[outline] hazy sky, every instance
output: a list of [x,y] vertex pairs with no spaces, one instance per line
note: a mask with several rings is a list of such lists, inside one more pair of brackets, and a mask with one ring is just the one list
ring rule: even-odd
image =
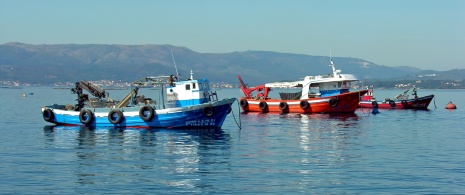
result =
[[331,50],[333,56],[361,58],[380,65],[393,66],[407,65],[423,69],[446,70],[465,67],[465,0],[323,0],[319,1],[305,0],[232,0],[228,1],[220,0],[89,0],[0,0],[0,44],[11,42],[19,42],[31,44],[124,44],[128,45],[151,44],[168,44],[185,47],[201,53],[227,53],[237,51],[257,50],[328,56]]

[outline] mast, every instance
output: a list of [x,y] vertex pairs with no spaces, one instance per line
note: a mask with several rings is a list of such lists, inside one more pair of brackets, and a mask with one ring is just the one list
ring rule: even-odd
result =
[[179,75],[175,61],[174,56],[172,50],[170,50],[171,52],[173,62],[175,67],[176,72],[176,76],[178,79]]
[[331,53],[332,53],[330,49],[330,67],[331,65],[332,67],[333,72],[334,74],[336,70],[335,69],[334,62],[333,64],[332,58],[332,54]]

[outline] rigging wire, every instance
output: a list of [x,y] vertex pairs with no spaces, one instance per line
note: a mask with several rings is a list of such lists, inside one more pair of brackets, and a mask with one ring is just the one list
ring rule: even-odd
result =
[[239,117],[239,124],[237,121],[235,116],[234,111],[232,108],[232,104],[229,102],[229,98],[227,98],[228,103],[230,106],[231,111],[236,124],[240,130],[241,129],[242,129],[240,112],[240,108],[239,101],[237,101],[238,108],[239,112],[238,119]]

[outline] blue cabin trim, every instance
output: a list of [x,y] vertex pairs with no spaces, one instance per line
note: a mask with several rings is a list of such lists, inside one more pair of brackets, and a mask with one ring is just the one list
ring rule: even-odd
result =
[[175,103],[176,107],[191,106],[201,104],[208,102],[209,101],[205,98],[200,98],[202,99],[197,99],[181,100],[176,100]]
[[349,92],[349,89],[335,89],[331,90],[326,90],[320,91],[321,95],[321,97],[324,97],[338,95],[344,93]]

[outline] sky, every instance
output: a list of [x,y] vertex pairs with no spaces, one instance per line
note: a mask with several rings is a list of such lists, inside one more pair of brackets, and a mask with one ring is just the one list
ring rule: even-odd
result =
[[201,53],[227,53],[239,51],[270,51],[321,56],[347,57],[358,58],[386,66],[408,66],[424,69],[441,71],[465,68],[465,0],[391,0],[387,1],[369,0],[280,0],[144,0],[0,0],[0,44],[15,42],[31,44],[120,44],[128,45],[167,44],[188,48]]

